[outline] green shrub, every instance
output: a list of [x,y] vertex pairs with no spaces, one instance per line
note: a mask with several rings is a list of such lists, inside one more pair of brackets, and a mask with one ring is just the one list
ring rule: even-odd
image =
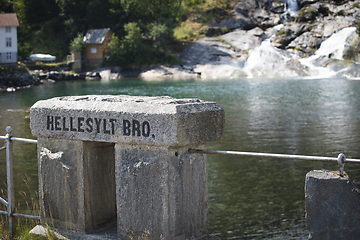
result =
[[221,31],[221,33],[222,35],[230,32],[231,31],[227,28],[225,27],[220,29]]
[[79,33],[78,33],[77,37],[76,37],[71,41],[70,46],[70,51],[82,51],[84,47],[83,39],[83,35]]

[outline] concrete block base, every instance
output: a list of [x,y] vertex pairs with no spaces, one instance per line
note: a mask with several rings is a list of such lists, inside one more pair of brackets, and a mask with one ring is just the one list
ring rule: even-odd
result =
[[188,153],[189,148],[206,149],[206,142],[220,140],[224,131],[225,112],[218,104],[197,99],[175,99],[170,97],[116,96],[87,95],[62,97],[37,102],[30,108],[30,123],[32,132],[38,139],[40,213],[41,221],[62,231],[82,233],[89,233],[98,230],[115,218],[119,239],[169,239],[176,240],[195,239],[208,234],[207,163],[206,155]]
[[[115,145],[116,167],[116,188],[118,216],[118,236],[122,239],[137,239],[146,236],[152,239],[194,239],[207,234],[208,224],[208,220],[207,211],[208,207],[207,192],[207,159],[205,155],[197,154],[190,154],[188,151],[189,147],[158,147],[123,145]],[[200,148],[206,148],[202,145],[193,147]]]
[[57,139],[46,139],[38,138],[39,198],[41,220],[49,226],[65,230],[75,230],[81,232],[88,232],[97,228],[97,226],[116,218],[114,154],[113,148],[114,144],[110,143],[87,142]]
[[306,176],[305,194],[306,204],[306,220],[307,228],[310,234],[309,239],[317,240],[348,239],[359,239],[360,233],[360,192],[356,185],[351,181],[348,175],[341,177],[338,172],[322,170],[320,171],[311,171]]

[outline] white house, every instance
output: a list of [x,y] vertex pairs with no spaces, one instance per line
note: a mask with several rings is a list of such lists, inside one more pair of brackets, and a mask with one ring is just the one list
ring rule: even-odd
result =
[[18,51],[17,38],[17,28],[19,25],[17,17],[15,13],[3,13],[1,14],[0,15],[0,63],[12,63],[17,62]]

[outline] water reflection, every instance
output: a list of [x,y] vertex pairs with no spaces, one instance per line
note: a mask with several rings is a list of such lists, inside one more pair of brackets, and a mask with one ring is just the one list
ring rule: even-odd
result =
[[[96,81],[88,82],[68,82],[45,85],[29,89],[20,90],[12,93],[0,92],[0,135],[5,135],[5,126],[11,125],[16,136],[32,138],[29,127],[29,107],[37,101],[57,96],[93,94],[121,94],[154,96],[165,95],[180,98],[197,98],[217,102],[225,109],[226,115],[225,134],[223,140],[207,145],[211,149],[295,154],[336,157],[339,152],[344,152],[348,158],[360,158],[360,151],[358,147],[360,142],[360,82],[340,79],[307,80],[299,79],[278,80],[274,79],[243,79],[205,82],[198,81],[176,82],[146,82],[138,80],[126,80],[103,82]],[[312,169],[323,169],[338,170],[337,164],[326,162],[313,162],[210,155],[208,159],[209,167],[209,228],[211,233],[218,234],[221,239],[306,239],[307,235],[304,218],[304,184],[305,174]],[[31,178],[29,195],[34,196],[37,189],[37,171],[36,146],[30,144],[16,143],[15,164],[16,177],[15,182],[17,192],[25,191],[27,187],[23,179]],[[360,165],[346,163],[345,169],[355,181],[359,181]],[[0,168],[0,189],[5,189],[5,168]],[[5,167],[5,156],[0,152],[0,165]],[[24,204],[22,196],[19,192],[15,198]]]

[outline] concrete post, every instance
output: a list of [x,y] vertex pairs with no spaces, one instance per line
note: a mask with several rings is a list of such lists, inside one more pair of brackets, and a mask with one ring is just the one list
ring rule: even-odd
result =
[[30,110],[30,122],[33,135],[38,136],[40,212],[43,221],[63,230],[73,229],[82,232],[89,232],[97,229],[102,224],[117,218],[117,232],[120,239],[140,238],[169,239],[194,239],[208,233],[207,218],[207,160],[205,155],[188,153],[188,148],[206,148],[206,142],[222,139],[224,123],[224,111],[218,104],[194,99],[176,99],[168,97],[95,96],[77,96],[56,98],[37,102]]
[[360,233],[360,192],[356,185],[352,182],[346,173],[342,178],[338,172],[334,172],[323,170],[310,171],[306,176],[305,192],[306,206],[306,220],[307,228],[310,234],[309,239],[318,240],[347,239],[359,239]]
[[71,59],[73,63],[72,68],[72,70],[78,73],[79,72],[81,72],[82,68],[81,55],[81,51],[75,51],[71,52]]

